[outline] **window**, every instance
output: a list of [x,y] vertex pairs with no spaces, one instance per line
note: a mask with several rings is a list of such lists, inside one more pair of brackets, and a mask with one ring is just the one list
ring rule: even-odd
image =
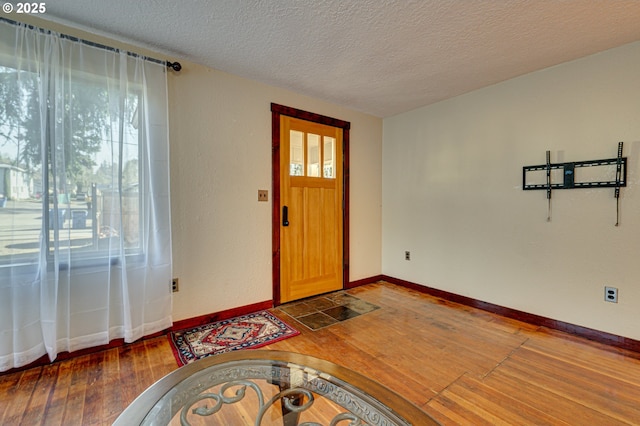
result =
[[[290,130],[290,159],[289,172],[290,176],[302,176],[331,179],[335,179],[335,166],[334,162],[336,141],[334,137],[310,133],[306,133],[296,130]],[[305,163],[306,165],[306,175],[305,172]]]
[[[140,165],[141,157],[139,103],[139,88],[131,87],[123,105],[124,114],[111,114],[113,106],[108,92],[117,82],[76,71],[63,81],[68,84],[63,95],[54,93],[45,102],[56,102],[60,108],[55,116],[43,118],[39,107],[41,95],[39,76],[33,73],[0,66],[1,85],[0,94],[0,184],[0,198],[4,207],[0,207],[0,266],[33,259],[40,249],[40,235],[42,230],[47,230],[46,246],[49,253],[54,245],[76,258],[100,256],[122,243],[127,253],[140,252],[141,215],[143,208],[140,195]],[[41,121],[55,119],[57,125],[52,137],[41,138]]]

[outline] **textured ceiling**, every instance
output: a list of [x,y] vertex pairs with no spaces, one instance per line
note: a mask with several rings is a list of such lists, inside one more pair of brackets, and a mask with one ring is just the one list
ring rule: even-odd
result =
[[578,58],[640,39],[640,0],[282,0],[54,0],[46,3],[47,13],[43,18],[71,25],[172,55],[175,60],[189,60],[220,70],[294,91],[380,117],[387,117],[527,73]]

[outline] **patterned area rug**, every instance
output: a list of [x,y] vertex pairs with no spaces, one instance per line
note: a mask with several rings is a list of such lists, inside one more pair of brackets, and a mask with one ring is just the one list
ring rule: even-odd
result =
[[262,311],[221,321],[220,321],[189,329],[169,333],[168,337],[176,359],[180,366],[190,363],[200,358],[241,349],[256,348],[298,335],[299,332],[267,311]]

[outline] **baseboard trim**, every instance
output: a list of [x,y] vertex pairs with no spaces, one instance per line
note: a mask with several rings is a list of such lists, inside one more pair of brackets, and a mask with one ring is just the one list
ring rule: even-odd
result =
[[618,348],[629,350],[635,352],[640,353],[640,341],[593,329],[533,314],[502,306],[430,287],[388,276],[382,275],[381,280],[400,286],[447,300],[483,310],[538,326],[541,326],[564,332]]
[[251,313],[262,310],[273,308],[273,300],[269,300],[265,301],[212,313],[182,320],[175,321],[169,331],[176,331],[201,326],[212,322],[219,321]]
[[354,281],[352,281],[346,284],[344,288],[346,289],[350,289],[361,286],[378,282],[382,280],[383,280],[383,275],[378,275],[376,276],[370,277]]

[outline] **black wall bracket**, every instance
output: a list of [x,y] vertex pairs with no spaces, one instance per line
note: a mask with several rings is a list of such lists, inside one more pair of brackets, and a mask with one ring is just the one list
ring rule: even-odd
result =
[[[551,189],[593,188],[594,187],[626,187],[627,169],[627,158],[623,157],[619,160],[617,158],[574,162],[558,163],[549,163],[550,170],[558,169],[562,169],[563,181],[550,184]],[[621,175],[614,180],[592,181],[579,182],[575,180],[575,174],[576,168],[585,167],[608,166],[618,166],[618,161],[620,162]],[[544,190],[548,189],[549,184],[543,183],[527,183],[527,173],[535,171],[547,170],[547,165],[538,165],[534,166],[523,166],[523,190]]]
[[[546,152],[547,163],[545,164],[523,167],[523,181],[522,186],[523,190],[546,190],[549,203],[549,215],[548,220],[550,220],[551,201],[551,191],[557,189],[592,188],[599,188],[610,187],[615,188],[614,197],[619,201],[620,188],[627,186],[627,158],[622,156],[623,142],[618,142],[618,156],[614,158],[573,162],[555,163],[550,163],[550,151]],[[604,175],[615,166],[615,180],[597,180],[583,179],[578,172],[583,168],[604,167]],[[535,180],[534,175],[546,171],[546,183]],[[617,219],[619,218],[619,204],[617,200]],[[616,227],[620,223],[616,220]]]

